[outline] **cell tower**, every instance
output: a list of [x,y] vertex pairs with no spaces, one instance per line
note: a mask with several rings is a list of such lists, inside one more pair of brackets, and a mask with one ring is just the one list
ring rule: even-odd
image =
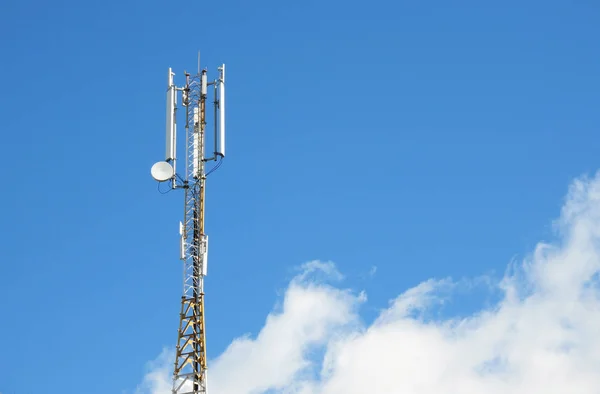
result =
[[[206,69],[200,69],[200,59],[198,59],[198,71],[195,76],[185,72],[185,86],[177,87],[174,83],[174,74],[170,68],[168,72],[166,130],[166,159],[153,165],[151,171],[152,177],[159,182],[159,190],[163,181],[169,186],[168,192],[174,189],[184,189],[184,218],[180,225],[180,258],[183,262],[183,286],[172,390],[172,394],[186,394],[207,393],[207,363],[204,296],[204,278],[207,274],[208,237],[205,232],[204,222],[205,214],[205,186],[207,176],[219,167],[225,155],[225,64],[221,65],[218,69],[219,78],[209,82]],[[181,96],[181,104],[185,109],[185,170],[182,175],[176,172],[177,124],[177,97]],[[204,156],[207,148],[206,129],[207,122],[206,109],[209,87],[213,92],[214,151],[210,157]],[[206,172],[206,165],[210,162],[214,162],[210,171]]]

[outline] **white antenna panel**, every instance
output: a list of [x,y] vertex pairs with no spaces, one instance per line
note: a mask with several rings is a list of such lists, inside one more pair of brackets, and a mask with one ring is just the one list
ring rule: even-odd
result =
[[194,107],[194,123],[193,146],[193,176],[198,178],[199,174],[199,130],[201,126],[199,123],[200,119],[199,114],[199,109],[196,107]]
[[208,235],[204,235],[204,240],[203,257],[202,260],[203,264],[202,265],[202,275],[205,276],[207,275],[208,252]]
[[223,64],[220,69],[221,70],[221,74],[219,82],[219,113],[220,117],[219,126],[219,148],[217,153],[223,157],[225,156],[225,64]]
[[171,68],[169,68],[166,115],[166,161],[173,160],[175,159],[176,138],[175,113],[176,91],[173,81],[174,74]]
[[201,93],[202,95],[206,95],[207,93],[207,75],[205,71],[203,71],[201,77]]
[[185,240],[183,235],[181,235],[180,240],[180,258],[181,260],[185,260]]

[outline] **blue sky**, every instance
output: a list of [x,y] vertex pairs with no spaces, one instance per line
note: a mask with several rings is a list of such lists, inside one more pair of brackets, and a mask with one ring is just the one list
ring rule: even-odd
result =
[[[175,344],[181,281],[177,242],[183,195],[160,195],[149,173],[150,165],[163,158],[165,84],[168,66],[181,78],[184,69],[196,70],[196,52],[201,49],[203,63],[214,70],[222,61],[228,65],[228,158],[207,184],[207,231],[211,239],[209,275],[206,282],[209,357],[218,358],[236,336],[258,333],[303,263],[314,260],[332,261],[345,277],[342,286],[369,294],[359,313],[367,325],[399,294],[431,278],[502,277],[509,262],[522,259],[541,241],[553,240],[552,220],[559,216],[572,179],[598,169],[600,78],[598,45],[600,8],[595,2],[510,1],[492,5],[477,1],[443,2],[270,1],[168,2],[126,0],[119,2],[5,2],[0,7],[3,89],[0,101],[6,166],[1,198],[4,212],[0,225],[0,393],[32,393],[40,383],[48,394],[132,392],[145,376],[147,362]],[[485,291],[450,301],[441,314],[468,314],[485,306],[494,297]]]

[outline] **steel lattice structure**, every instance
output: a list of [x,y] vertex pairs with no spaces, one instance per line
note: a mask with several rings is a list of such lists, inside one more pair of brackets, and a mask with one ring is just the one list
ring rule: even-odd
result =
[[[210,161],[218,162],[213,170],[219,166],[224,155],[224,65],[219,68],[220,74],[219,79],[212,82],[207,82],[207,70],[201,70],[195,76],[185,73],[186,81],[185,86],[178,88],[172,82],[173,73],[169,69],[169,89],[167,95],[167,161],[170,167],[163,162],[156,163],[153,169],[153,177],[160,181],[171,181],[171,189],[184,189],[184,221],[180,224],[181,244],[180,257],[183,262],[183,286],[173,378],[172,394],[207,394],[207,373],[206,328],[204,297],[204,278],[207,272],[208,239],[204,228],[205,209],[206,163]],[[185,109],[185,144],[185,176],[175,174],[176,119],[177,115],[176,100],[178,91],[181,93],[182,105]],[[208,86],[214,86],[214,99],[215,149],[213,157],[205,158],[206,138],[206,107]],[[171,172],[161,177],[164,168],[172,168]],[[217,121],[217,113],[220,113],[220,122]]]
[[206,393],[206,340],[204,306],[204,271],[207,243],[204,227],[205,166],[204,159],[205,104],[206,96],[201,93],[200,79],[186,75],[186,86],[184,90],[183,101],[186,111],[186,177],[183,183],[185,194],[184,222],[182,229],[183,289],[173,382],[173,393]]

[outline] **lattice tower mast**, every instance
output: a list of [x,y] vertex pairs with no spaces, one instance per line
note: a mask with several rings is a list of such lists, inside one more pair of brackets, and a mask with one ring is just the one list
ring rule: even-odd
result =
[[[177,88],[173,82],[174,73],[169,68],[169,80],[167,94],[167,144],[166,160],[156,163],[152,169],[152,175],[157,181],[170,183],[170,189],[184,189],[184,219],[180,226],[180,258],[183,262],[183,285],[172,389],[173,394],[207,394],[207,363],[204,294],[204,278],[207,273],[208,237],[205,232],[205,192],[207,176],[221,165],[225,152],[225,93],[224,89],[225,75],[224,63],[219,69],[219,79],[208,82],[206,69],[199,70],[195,76],[185,72],[185,85]],[[184,177],[175,171],[176,158],[177,98],[179,94],[185,111],[185,156],[186,162]],[[204,157],[207,146],[207,103],[209,87],[212,87],[214,112],[214,151],[211,157]],[[216,163],[210,171],[206,172],[206,164],[212,161]]]

